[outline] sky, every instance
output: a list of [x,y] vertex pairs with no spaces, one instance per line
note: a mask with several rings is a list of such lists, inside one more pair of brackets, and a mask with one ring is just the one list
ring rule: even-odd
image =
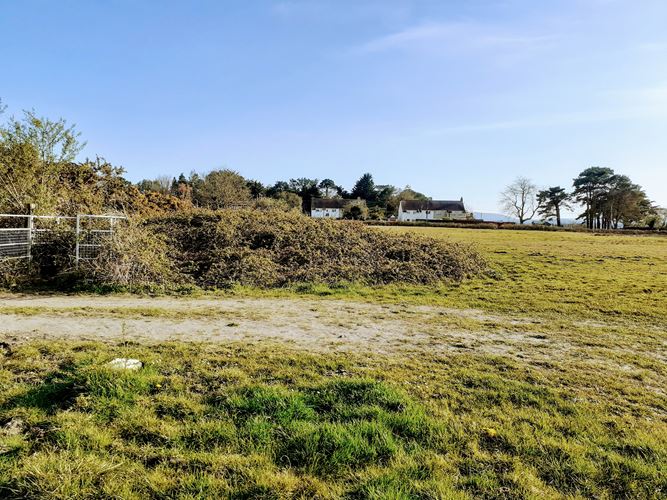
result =
[[465,199],[471,211],[497,211],[500,190],[518,176],[530,177],[538,186],[570,186],[574,177],[588,166],[605,166],[632,177],[657,204],[667,207],[667,0],[287,0],[283,1],[145,0],[0,0],[0,98],[7,108],[1,121],[26,109],[76,124],[87,144],[80,158],[100,156],[125,168],[130,181],[227,167],[265,183],[297,177],[331,178],[349,189],[363,172],[372,172],[377,184],[407,185],[436,199]]

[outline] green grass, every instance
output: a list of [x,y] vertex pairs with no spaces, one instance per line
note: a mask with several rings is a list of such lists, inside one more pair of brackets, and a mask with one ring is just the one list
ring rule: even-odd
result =
[[[450,241],[474,244],[489,264],[489,272],[484,276],[459,283],[451,283],[433,286],[393,285],[370,287],[351,283],[334,286],[308,283],[276,289],[262,289],[238,286],[216,292],[188,289],[188,296],[214,296],[298,298],[304,296],[326,299],[342,299],[380,303],[394,303],[401,302],[463,308],[476,308],[497,312],[585,319],[621,320],[629,318],[645,321],[667,329],[667,244],[667,237],[660,235],[627,235],[558,231],[479,230],[471,229],[415,227],[379,227],[384,231],[421,234]],[[137,307],[136,315],[167,317],[167,312]],[[11,314],[13,308],[3,308],[2,313]],[[24,308],[17,314],[28,313],[28,308]],[[204,311],[200,317],[211,315]]]
[[548,311],[568,314],[601,315],[639,315],[649,317],[661,315],[667,304],[667,238],[659,236],[634,236],[563,232],[494,231],[461,229],[408,228],[407,230],[452,241],[464,241],[476,244],[490,263],[496,275],[492,278],[474,280],[446,293],[446,301],[457,306],[491,308],[498,310],[514,310],[521,309],[532,312]]
[[[639,396],[630,381],[606,380],[553,366],[538,369],[497,357],[464,354],[441,357],[425,355],[403,358],[306,354],[273,346],[166,344],[154,346],[51,342],[21,346],[2,358],[0,381],[0,498],[147,498],[151,497],[314,498],[447,498],[510,497],[557,498],[575,495],[604,498],[661,498],[667,491],[667,400],[658,394],[640,396],[630,412],[612,395],[618,391]],[[136,356],[147,364],[138,372],[109,371],[103,364],[116,356]]]
[[386,231],[416,233],[447,240],[474,244],[489,263],[490,272],[486,276],[454,284],[435,286],[394,285],[379,287],[365,287],[352,284],[335,287],[306,284],[281,290],[264,290],[237,288],[232,294],[244,296],[271,296],[292,297],[300,295],[391,303],[402,302],[464,308],[477,308],[491,311],[585,318],[642,318],[667,328],[667,237],[661,236],[641,236],[564,232],[460,229],[456,228],[380,227]]
[[[414,319],[436,344],[441,333],[456,329],[472,338],[508,336],[528,334],[538,342],[502,356],[469,344],[447,351],[430,350],[428,345],[406,345],[403,354],[381,355],[371,352],[315,354],[268,343],[219,345],[170,343],[151,346],[128,343],[34,342],[0,350],[0,498],[633,498],[667,497],[667,238],[562,232],[494,231],[433,228],[382,228],[388,231],[413,231],[455,241],[474,242],[490,264],[490,275],[462,283],[431,287],[399,286],[381,287],[302,285],[280,290],[234,289],[219,296],[341,299],[393,304],[388,314]],[[198,318],[236,319],[215,308],[187,306],[171,311],[157,305],[115,309],[111,306],[47,309],[1,307],[0,313],[163,318],[167,320]],[[480,309],[488,315],[417,314],[403,303]],[[146,362],[143,370],[121,374],[103,366],[114,357],[136,357]]]

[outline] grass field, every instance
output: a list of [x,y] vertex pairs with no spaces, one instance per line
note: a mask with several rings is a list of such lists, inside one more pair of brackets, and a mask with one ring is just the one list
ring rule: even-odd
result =
[[[382,288],[305,286],[280,291],[239,290],[205,298],[222,300],[230,294],[247,304],[244,314],[197,306],[197,299],[182,299],[183,307],[175,312],[173,302],[129,307],[84,306],[76,308],[0,307],[4,323],[44,315],[57,335],[60,321],[131,320],[147,329],[202,321],[239,328],[272,330],[276,310],[262,311],[264,298],[281,301],[297,323],[300,304],[330,331],[335,324],[346,337],[369,325],[408,330],[399,345],[378,352],[376,336],[345,350],[338,343],[282,343],[256,336],[247,341],[136,342],[131,338],[98,341],[18,339],[0,349],[0,498],[524,498],[665,498],[667,487],[667,238],[636,236],[597,236],[593,234],[420,228],[386,228],[392,231],[416,231],[443,238],[475,243],[490,263],[490,275],[460,284],[428,288],[412,286]],[[146,364],[139,372],[116,372],[104,365],[114,357],[136,357]]]
[[411,231],[452,241],[472,242],[480,248],[497,274],[494,279],[476,280],[448,293],[447,302],[465,307],[477,307],[510,310],[603,316],[618,315],[643,316],[649,318],[661,316],[667,306],[667,236],[635,236],[566,232],[515,231],[414,228],[398,228],[391,230]]
[[292,296],[296,293],[358,299],[376,302],[385,300],[499,311],[597,319],[630,318],[634,321],[642,318],[667,328],[667,236],[639,236],[566,232],[491,230],[410,227],[380,227],[384,231],[410,232],[447,240],[475,244],[489,263],[491,272],[487,276],[467,281],[459,285],[450,284],[437,287],[403,286],[387,286],[380,288],[349,286],[334,288],[324,286],[298,287],[284,291],[241,290],[242,295]]

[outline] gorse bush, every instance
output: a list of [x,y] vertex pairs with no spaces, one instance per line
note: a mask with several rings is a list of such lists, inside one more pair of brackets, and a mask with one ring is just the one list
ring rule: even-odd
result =
[[186,279],[177,272],[173,263],[167,255],[167,246],[163,237],[150,231],[144,226],[131,220],[119,226],[115,232],[114,237],[104,241],[95,259],[82,261],[79,270],[84,279],[97,285],[113,287],[134,288],[144,288],[161,287],[184,283]]
[[266,287],[272,287],[311,282],[333,284],[351,282],[373,285],[394,283],[429,284],[447,280],[460,280],[480,273],[484,268],[484,261],[471,246],[411,235],[392,235],[349,221],[316,220],[299,214],[276,211],[260,211],[245,210],[165,216],[148,220],[145,225],[151,232],[164,238],[169,248],[169,257],[182,275],[192,278],[198,285],[206,287],[226,287],[236,284]]
[[74,264],[75,233],[71,230],[55,229],[43,243],[34,247],[33,263],[21,269],[9,268],[0,275],[0,286],[7,288],[44,281],[62,285],[110,290],[135,290],[168,289],[197,286],[205,288],[226,288],[236,285],[266,288],[303,284],[339,285],[349,283],[365,285],[401,284],[426,285],[446,281],[459,281],[480,273],[486,268],[483,260],[472,246],[408,234],[395,235],[352,221],[315,220],[295,212],[276,210],[223,210],[214,212],[195,212],[128,221],[118,225],[113,238],[101,239],[97,257]]

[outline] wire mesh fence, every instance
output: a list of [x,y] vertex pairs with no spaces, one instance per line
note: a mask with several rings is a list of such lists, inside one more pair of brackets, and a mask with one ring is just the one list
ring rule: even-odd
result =
[[107,239],[112,237],[119,221],[125,220],[125,216],[111,215],[94,215],[82,214],[75,217],[19,215],[11,214],[0,214],[0,260],[9,259],[31,259],[34,248],[52,243],[60,234],[67,233],[72,234],[74,243],[72,256],[77,264],[81,260],[93,259],[99,254],[99,250]]
[[77,215],[76,220],[76,230],[77,236],[76,243],[76,261],[94,259],[99,254],[99,250],[107,239],[113,236],[116,225],[118,222],[125,219],[125,217],[119,216],[83,215]]
[[30,240],[30,228],[0,228],[0,258],[29,258],[31,245]]
[[0,258],[9,259],[29,259],[31,255],[31,245],[32,233],[31,220],[29,216],[24,216],[8,214],[0,214]]

